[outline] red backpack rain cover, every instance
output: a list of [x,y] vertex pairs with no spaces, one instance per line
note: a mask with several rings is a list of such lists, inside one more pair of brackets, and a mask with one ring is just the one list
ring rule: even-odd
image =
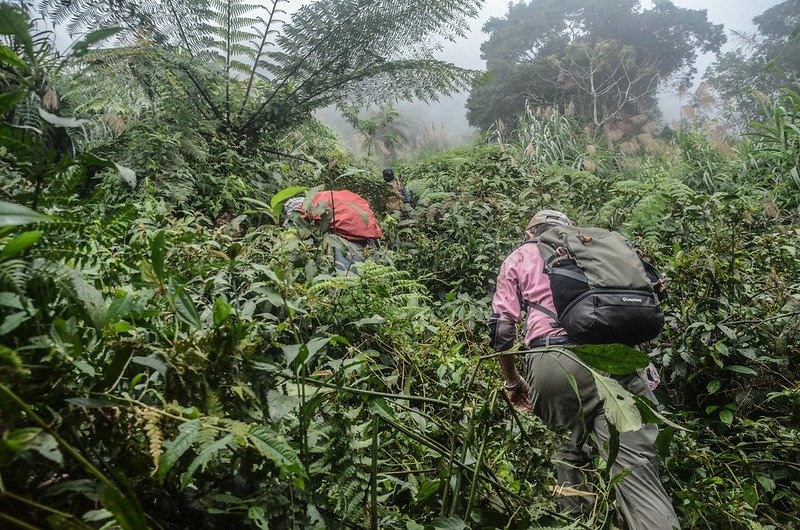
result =
[[[326,205],[326,210],[330,210],[333,204],[333,217],[330,223],[330,227],[336,234],[349,240],[378,239],[382,238],[382,233],[374,214],[368,202],[358,194],[345,190],[323,191],[317,193],[313,200],[314,208],[321,204]],[[321,215],[312,215],[313,220],[319,220]]]

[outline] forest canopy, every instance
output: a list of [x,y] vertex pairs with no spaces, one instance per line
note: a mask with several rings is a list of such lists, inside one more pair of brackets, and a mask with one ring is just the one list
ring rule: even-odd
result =
[[528,104],[539,106],[575,106],[577,113],[590,119],[595,129],[611,119],[646,113],[657,114],[656,89],[668,85],[678,86],[689,84],[696,72],[694,63],[699,53],[718,52],[726,40],[722,26],[709,23],[705,10],[676,7],[670,0],[659,0],[646,10],[638,0],[533,0],[509,4],[509,12],[503,18],[491,18],[482,29],[489,37],[481,46],[482,58],[486,60],[487,77],[473,86],[467,106],[469,123],[486,129],[498,120],[512,125]]

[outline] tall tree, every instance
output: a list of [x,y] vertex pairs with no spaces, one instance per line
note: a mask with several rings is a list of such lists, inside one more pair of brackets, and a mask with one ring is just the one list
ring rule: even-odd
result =
[[731,114],[741,122],[741,118],[754,120],[759,117],[759,105],[754,105],[754,93],[760,93],[770,98],[777,98],[780,88],[797,87],[800,73],[800,0],[788,0],[768,9],[763,13],[752,20],[758,31],[754,34],[739,34],[739,46],[734,50],[720,56],[708,70],[706,76],[713,89],[721,96]]
[[677,7],[669,0],[656,0],[651,8],[644,9],[639,0],[531,0],[510,5],[506,17],[489,19],[483,29],[490,37],[482,46],[482,57],[486,60],[489,76],[474,87],[467,105],[469,122],[480,127],[489,127],[495,120],[514,121],[529,101],[541,105],[573,105],[591,122],[598,126],[615,114],[633,114],[654,110],[655,100],[652,96],[654,88],[669,83],[679,85],[688,83],[696,72],[694,63],[698,53],[718,51],[725,39],[722,26],[709,23],[706,10],[695,10]]
[[468,86],[475,74],[434,58],[435,40],[463,36],[469,20],[484,0],[319,0],[302,6],[286,24],[280,20],[287,0],[270,0],[262,5],[246,3],[242,0],[147,0],[140,2],[124,0],[40,0],[39,8],[48,16],[75,31],[116,24],[128,29],[129,43],[114,59],[107,54],[102,58],[103,64],[122,61],[130,68],[135,57],[139,69],[144,60],[156,75],[146,76],[149,84],[158,87],[152,94],[168,99],[180,98],[192,102],[197,117],[214,123],[218,131],[238,140],[251,140],[285,130],[308,117],[313,110],[332,104],[381,102],[391,99],[431,99]]

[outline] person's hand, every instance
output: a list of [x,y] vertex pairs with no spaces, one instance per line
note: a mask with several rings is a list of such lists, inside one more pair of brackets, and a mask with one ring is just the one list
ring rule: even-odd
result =
[[[528,393],[528,383],[520,376],[519,383],[513,382],[510,384],[506,383],[506,391],[508,399],[517,411],[526,412],[524,413],[530,412],[531,404]],[[508,389],[516,384],[515,388]]]

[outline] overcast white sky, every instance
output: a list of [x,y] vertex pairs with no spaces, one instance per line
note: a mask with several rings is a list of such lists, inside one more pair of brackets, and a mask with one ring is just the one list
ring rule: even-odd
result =
[[[746,31],[752,29],[752,18],[784,0],[672,0],[675,5],[686,8],[695,9],[706,9],[710,21],[716,24],[723,23],[730,38],[730,30]],[[481,29],[489,17],[503,17],[508,11],[509,0],[485,0],[483,7],[478,17],[472,20],[471,31],[466,38],[455,43],[446,43],[441,58],[469,68],[483,69],[485,65],[480,58],[480,45],[486,38]],[[287,19],[299,6],[312,2],[309,0],[289,0],[287,10]],[[643,0],[642,4],[646,9],[652,6],[652,0]]]
[[[727,31],[732,29],[741,31],[752,29],[752,18],[783,0],[672,0],[675,5],[686,8],[695,9],[706,9],[710,21],[716,24],[723,23]],[[480,59],[480,44],[486,39],[486,35],[481,32],[482,25],[491,17],[503,17],[507,11],[509,0],[486,0],[480,16],[471,23],[472,32],[465,41],[448,45],[443,54],[443,58],[464,66],[474,68],[483,68],[484,64]],[[650,7],[653,3],[647,0],[643,1],[644,7]]]

